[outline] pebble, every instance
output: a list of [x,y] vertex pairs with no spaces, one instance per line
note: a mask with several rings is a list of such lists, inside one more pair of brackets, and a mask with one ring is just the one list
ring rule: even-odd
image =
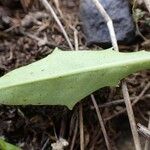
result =
[[[111,41],[108,29],[106,23],[101,15],[98,11],[96,7],[93,3],[92,0],[80,0],[80,17],[82,24],[82,25],[86,40],[88,46],[92,44],[101,44],[101,46],[110,46],[111,42]],[[99,0],[103,6],[106,11],[109,15],[113,21],[116,35],[117,39],[118,42],[122,44],[128,44],[132,43],[135,39],[135,27],[130,9],[128,0]]]

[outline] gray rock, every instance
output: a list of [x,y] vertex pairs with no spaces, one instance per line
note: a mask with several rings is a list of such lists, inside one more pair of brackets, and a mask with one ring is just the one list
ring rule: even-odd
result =
[[[80,0],[80,16],[83,26],[84,33],[86,38],[87,45],[96,44],[106,45],[110,45],[111,43],[111,41],[108,29],[106,24],[103,18],[93,3],[92,0]],[[116,35],[117,39],[119,43],[128,44],[135,40],[135,28],[129,6],[128,0],[99,0],[113,21]]]

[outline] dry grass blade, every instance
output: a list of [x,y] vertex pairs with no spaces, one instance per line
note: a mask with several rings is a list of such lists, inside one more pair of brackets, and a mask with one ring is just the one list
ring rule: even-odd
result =
[[132,106],[136,104],[144,94],[150,87],[150,81],[145,87],[137,98],[133,101]]
[[[99,110],[98,106],[94,97],[94,95],[91,95],[91,98],[93,102],[94,106],[96,110],[97,115],[100,123],[101,129],[102,127],[102,132],[103,132],[107,148],[108,150],[112,149],[110,147],[110,145],[107,134],[103,121],[102,117]],[[82,129],[83,127],[82,128],[83,121],[80,123],[80,148],[81,150],[84,149],[84,130]],[[78,35],[78,31],[73,27],[70,28],[73,29],[74,33],[75,49],[75,50],[79,50]],[[81,114],[82,110],[82,107],[80,103],[79,111],[79,115],[81,119],[80,120],[82,119],[83,120],[83,114]]]
[[45,150],[47,145],[49,142],[49,137],[44,144],[41,150]]
[[[79,105],[79,120],[80,134],[80,150],[84,150],[84,134],[83,119],[83,108],[81,102]],[[78,51],[79,50],[78,45],[78,34],[77,30],[73,27],[70,27],[73,29],[74,33],[74,38],[75,46],[75,50]],[[78,127],[76,124],[75,129],[74,133],[75,131],[74,135],[71,147],[70,149],[73,149],[76,136],[77,132],[77,127]],[[78,122],[77,120],[76,123]]]
[[71,150],[75,149],[74,148],[76,138],[78,130],[78,117],[76,120],[74,132],[71,144],[70,149]]
[[58,25],[62,31],[63,34],[65,38],[68,43],[69,46],[72,51],[73,49],[73,47],[67,34],[61,22],[54,11],[52,7],[48,2],[47,0],[40,0],[41,2],[44,6],[53,16]]
[[139,137],[137,130],[137,129],[136,125],[133,111],[129,95],[127,87],[126,82],[123,81],[122,84],[123,98],[124,96],[126,106],[129,119],[132,133],[134,140],[134,142],[136,150],[141,150],[141,147]]
[[[132,104],[133,107],[141,98],[142,98],[145,93],[150,87],[150,83],[149,82],[137,97],[136,97]],[[125,112],[126,112],[126,108],[124,109],[123,109],[116,114],[113,115],[108,117],[108,118],[105,119],[105,121],[106,121],[110,120],[119,115]],[[145,95],[147,97],[149,97],[149,93],[147,96]]]
[[102,116],[99,109],[94,96],[95,95],[91,94],[91,98],[94,106],[95,107],[99,122],[103,133],[106,145],[108,150],[111,150],[111,148],[108,137],[105,126],[103,121]]
[[61,17],[63,17],[62,11],[61,11],[60,7],[59,0],[54,0],[55,5]]
[[[115,106],[119,104],[123,104],[124,103],[124,99],[113,100],[114,101],[107,102],[101,105],[98,105],[99,108],[104,108],[104,107],[111,107],[111,106]],[[132,105],[133,105],[133,101],[134,101],[138,99],[138,102],[141,99],[142,100],[146,98],[150,98],[150,94],[146,94],[144,96],[142,95],[139,100],[139,96],[135,96],[135,97],[130,97],[131,102],[132,101]],[[94,109],[94,107],[93,106],[91,106],[91,109]],[[143,94],[144,94],[144,93]]]
[[81,102],[79,105],[79,120],[80,134],[80,150],[84,150],[84,133],[83,120],[83,108]]
[[75,44],[75,50],[78,50],[79,49],[78,36],[78,32],[75,28],[74,30],[74,34]]
[[[97,115],[100,123],[101,129],[102,127],[102,132],[103,132],[107,148],[108,150],[112,149],[110,147],[110,145],[107,134],[103,121],[102,117],[99,110],[98,106],[94,97],[94,95],[91,95],[91,98],[93,103],[96,110]],[[71,27],[74,31],[74,35],[75,45],[75,50],[76,50],[80,49],[77,47],[79,47],[78,42],[78,32],[75,28]],[[80,144],[81,147],[80,148],[81,150],[84,149],[82,142],[85,142],[83,141],[84,139],[83,140],[84,136],[83,134],[82,136],[83,132],[82,134],[83,130],[81,128],[82,127],[80,123]],[[81,108],[82,107],[80,103],[80,108],[79,106],[80,112],[82,111]],[[81,113],[80,116],[81,118]]]
[[146,139],[150,140],[150,130],[146,127],[142,125],[139,123],[137,124],[138,128],[138,132],[142,134]]
[[[122,90],[126,106],[126,108],[127,110],[130,123],[134,141],[136,150],[141,150],[141,146],[138,133],[136,129],[136,125],[134,117],[134,115],[131,104],[130,99],[128,92],[127,86],[125,82],[123,82],[122,85]],[[113,23],[111,19],[101,4],[98,0],[92,0],[95,5],[105,20],[107,24],[109,31],[113,47],[114,47],[114,50],[119,51],[119,50],[116,37],[114,29]],[[130,113],[131,111],[131,115]]]
[[119,51],[118,44],[117,45],[116,35],[114,29],[113,23],[110,17],[105,10],[102,5],[98,0],[92,0],[95,5],[96,6],[98,10],[101,14],[105,20],[107,24],[109,31],[111,39],[112,44],[114,48],[114,50]]
[[[148,139],[147,141],[146,139],[145,144],[144,150],[149,150],[150,146],[149,148],[150,141]],[[148,113],[149,117],[148,128],[150,131],[150,113]]]

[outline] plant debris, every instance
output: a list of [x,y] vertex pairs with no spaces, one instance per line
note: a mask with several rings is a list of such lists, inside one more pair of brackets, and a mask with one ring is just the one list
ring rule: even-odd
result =
[[[43,5],[39,1],[21,0],[12,0],[10,4],[9,0],[0,1],[0,70],[1,76],[6,73],[14,69],[40,59],[50,54],[54,47],[58,47],[64,50],[70,50],[68,43],[65,39],[63,33],[51,14],[47,12]],[[10,143],[18,146],[25,150],[33,149],[38,150],[46,150],[51,149],[51,144],[56,142],[61,138],[65,139],[70,144],[64,149],[69,149],[76,150],[80,148],[79,111],[80,104],[77,104],[72,111],[69,110],[64,106],[0,106],[0,136],[2,136]],[[123,96],[119,87],[112,88],[106,87],[93,93],[99,107],[110,142],[112,149],[117,149],[121,150],[133,148],[129,123],[125,105],[122,101]],[[86,45],[85,38],[82,27],[82,23],[79,19],[79,0],[64,0],[60,1],[56,0],[50,0],[49,2],[63,26],[73,47],[75,47],[76,34],[78,38],[78,49],[81,50],[89,49]],[[140,123],[146,127],[148,126],[149,117],[148,113],[150,108],[149,98],[150,100],[150,88],[148,87],[150,80],[150,70],[146,70],[129,76],[126,80],[128,86],[130,97],[133,103],[138,99],[137,103],[133,106],[136,122]],[[105,143],[102,132],[99,126],[99,121],[96,114],[90,97],[87,97],[81,102],[82,106],[83,121],[84,149],[106,149]],[[149,50],[150,28],[149,20],[150,15],[145,6],[137,4],[136,5],[131,1],[132,6],[134,5],[134,10],[139,8],[142,13],[139,19],[135,22],[140,32],[135,42],[130,45],[119,45],[120,51],[138,51],[142,49]],[[91,49],[103,49],[96,45],[92,45]],[[46,43],[39,44],[38,41],[46,39]],[[37,14],[43,14],[36,18]]]

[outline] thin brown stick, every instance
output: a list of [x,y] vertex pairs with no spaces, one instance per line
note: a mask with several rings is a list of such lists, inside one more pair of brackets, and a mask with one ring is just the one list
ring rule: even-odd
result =
[[150,140],[150,130],[146,127],[139,123],[137,124],[138,128],[138,132],[142,134],[146,139]]
[[[103,120],[99,110],[98,106],[94,97],[95,96],[91,94],[91,98],[93,102],[94,106],[96,110],[97,115],[99,120],[100,123],[101,121],[100,125],[102,129],[102,131],[104,135],[104,137],[106,144],[108,150],[111,150],[110,145],[107,134]],[[75,50],[79,50],[78,39],[78,32],[75,28],[71,27],[74,31],[74,35],[75,45]]]
[[75,28],[74,33],[75,45],[75,49],[76,51],[79,50],[78,35],[78,32]]
[[[134,106],[142,97],[145,93],[150,87],[150,83],[148,83],[144,88],[140,94],[139,93],[139,97],[138,95],[137,98],[133,101],[132,106]],[[116,114],[115,114],[104,119],[106,121],[110,120],[119,115],[125,112],[126,112],[126,108],[124,109],[123,109]]]
[[[111,19],[101,4],[98,0],[92,0],[95,5],[96,6],[98,10],[101,14],[105,20],[107,24],[109,31],[111,39],[111,40],[114,50],[119,51],[118,45],[117,42],[115,33],[112,21]],[[106,144],[108,150],[110,150],[111,149],[107,134],[104,124],[102,117],[100,113],[100,111],[97,104],[95,99],[93,95],[91,95],[92,101],[96,110],[97,115],[100,123],[100,127],[101,126],[104,137]]]
[[[84,150],[84,134],[83,119],[83,108],[81,102],[79,105],[79,120],[80,134],[80,150]],[[79,50],[78,45],[78,34],[77,30],[73,27],[70,27],[73,29],[74,33],[74,38],[75,46],[75,50],[78,51]]]
[[57,141],[58,139],[58,137],[56,131],[55,125],[53,125],[53,129],[54,135],[56,139]]
[[73,47],[67,34],[61,22],[54,11],[51,5],[50,6],[50,2],[49,4],[47,0],[40,0],[41,2],[44,6],[53,16],[58,25],[62,31],[63,34],[65,38],[68,43],[69,46],[72,51],[73,49]]
[[[149,150],[150,146],[149,148],[150,144],[150,141],[146,139],[145,144],[144,150]],[[150,113],[148,113],[149,117],[148,126],[149,131],[150,129]]]
[[137,127],[136,125],[133,111],[130,99],[127,87],[126,82],[123,81],[122,83],[122,87],[123,95],[125,100],[125,104],[126,106],[129,119],[132,133],[134,140],[134,142],[136,150],[141,150],[141,146],[138,133],[137,131]]
[[84,150],[84,133],[83,120],[83,110],[81,102],[79,105],[79,120],[80,134],[80,150]]
[[[108,102],[105,103],[97,106],[100,108],[109,107],[118,105],[119,104],[123,104],[124,103],[124,99],[117,99],[119,100],[115,100]],[[130,97],[130,99],[132,102],[133,104],[133,100],[134,101],[138,99],[138,101],[141,100],[145,99],[146,98],[150,98],[150,94],[147,94],[143,95],[142,98],[141,96],[139,100],[139,97],[140,96]],[[91,105],[91,109],[94,109],[93,105],[92,107]]]
[[63,16],[62,12],[60,8],[59,0],[54,0],[54,2],[59,13],[62,18],[63,18]]
[[144,88],[140,94],[137,98],[137,99],[134,100],[132,104],[132,106],[136,104],[144,94],[150,87],[150,82],[148,83],[147,84]]
[[[132,125],[137,123],[135,123],[135,122],[134,115],[131,104],[128,92],[127,86],[125,82],[123,82],[122,85],[122,91],[124,96],[124,100],[126,105],[127,112],[132,112],[132,114],[128,113],[128,115],[131,127],[132,133],[136,133],[132,135],[134,136],[133,137],[135,145],[136,150],[141,150],[140,142],[137,130],[135,130],[136,128],[137,127]],[[119,50],[116,37],[113,24],[111,19],[101,4],[98,0],[92,0],[95,5],[105,20],[107,24],[109,31],[109,32],[111,39],[112,44],[114,48],[114,50],[119,51]],[[134,123],[132,123],[133,121]]]
[[59,133],[59,137],[64,137],[66,128],[66,117],[64,117],[63,119],[62,117],[61,123],[60,132]]
[[[124,99],[117,99],[119,100],[115,100],[108,102],[105,103],[97,106],[100,108],[103,108],[108,107],[115,106],[119,104],[123,104],[124,103]],[[138,97],[132,97],[131,99],[132,101],[136,98]],[[91,105],[91,109],[94,109],[93,105],[92,107]]]
[[111,150],[111,148],[108,137],[105,127],[102,117],[102,116],[98,107],[97,103],[93,94],[91,94],[91,98],[96,111],[100,125],[103,133],[106,145],[107,149],[110,150]]
[[44,144],[41,150],[45,150],[46,147],[49,142],[49,137]]
[[78,32],[76,28],[70,25],[70,27],[73,31],[74,33],[74,43],[75,47],[74,45],[76,51],[80,50],[79,49],[79,45],[78,36]]
[[78,126],[78,118],[76,118],[76,120],[74,132],[71,144],[70,149],[71,150],[73,150],[75,144],[76,136],[77,138]]

